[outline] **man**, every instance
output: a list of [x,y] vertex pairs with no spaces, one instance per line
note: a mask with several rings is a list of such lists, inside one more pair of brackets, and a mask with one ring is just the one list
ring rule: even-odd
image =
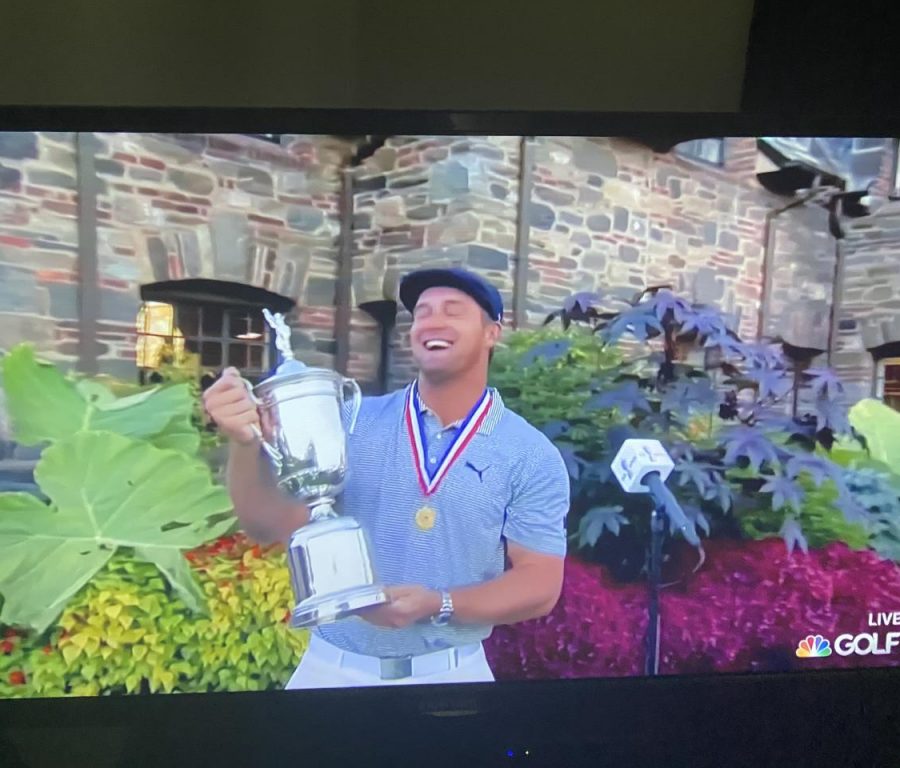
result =
[[[568,474],[559,451],[543,434],[504,406],[498,391],[487,387],[489,359],[501,335],[503,307],[498,290],[478,276],[462,269],[426,269],[406,275],[400,286],[400,300],[413,316],[410,341],[419,376],[402,391],[364,399],[354,432],[348,439],[349,478],[340,500],[344,513],[356,518],[370,537],[377,576],[387,587],[389,602],[350,618],[314,628],[309,647],[287,687],[302,688],[494,680],[481,644],[494,627],[546,615],[557,602],[561,589],[566,542],[565,519],[569,503]],[[284,540],[309,520],[306,506],[280,493],[252,430],[260,418],[237,372],[230,368],[204,395],[206,410],[231,441],[228,481],[236,512],[248,534],[264,542]]]

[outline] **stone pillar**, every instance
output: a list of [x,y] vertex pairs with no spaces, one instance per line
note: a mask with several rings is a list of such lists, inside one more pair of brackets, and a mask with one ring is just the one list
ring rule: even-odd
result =
[[900,203],[888,203],[873,216],[858,219],[848,224],[844,247],[846,269],[838,335],[834,363],[839,373],[850,386],[853,399],[871,396],[874,377],[874,361],[870,350],[890,342],[900,342]]
[[769,296],[768,327],[763,331],[770,336],[780,335],[795,346],[827,350],[835,265],[835,241],[828,230],[828,211],[817,205],[809,204],[783,212],[773,220],[774,237],[770,263],[772,272],[771,292]]
[[[498,287],[511,318],[515,239],[519,141],[514,137],[393,137],[356,171],[354,205],[354,252],[351,369],[364,379],[374,379],[378,364],[377,325],[357,307],[364,302],[385,299],[397,300],[400,276],[421,266],[464,266],[484,275]],[[392,353],[391,384],[398,387],[410,379],[414,370],[408,342],[410,315],[400,306]]]

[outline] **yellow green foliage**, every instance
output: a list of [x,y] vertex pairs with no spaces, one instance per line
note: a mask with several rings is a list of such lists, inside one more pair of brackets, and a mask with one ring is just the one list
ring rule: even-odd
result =
[[308,631],[292,630],[286,622],[293,600],[283,547],[261,550],[240,537],[224,537],[187,555],[208,601],[209,616],[191,613],[154,565],[119,553],[70,602],[48,636],[16,638],[31,650],[21,662],[25,680],[16,677],[17,686],[4,679],[0,683],[11,690],[0,690],[3,695],[25,696],[96,695],[148,692],[252,691],[282,688],[307,647]]

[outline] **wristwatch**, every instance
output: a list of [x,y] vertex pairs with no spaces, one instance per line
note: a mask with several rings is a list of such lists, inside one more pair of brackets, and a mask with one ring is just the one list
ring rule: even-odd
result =
[[438,613],[431,617],[431,623],[435,626],[446,626],[450,621],[454,612],[453,602],[449,591],[441,591],[441,596],[442,600],[441,607]]

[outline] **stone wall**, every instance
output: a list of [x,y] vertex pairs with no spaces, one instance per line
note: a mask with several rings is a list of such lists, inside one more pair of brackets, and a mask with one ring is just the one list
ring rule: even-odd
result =
[[[317,365],[332,365],[334,348],[333,317],[339,223],[340,170],[353,150],[351,143],[326,137],[286,136],[279,145],[248,136],[133,134],[95,134],[89,138],[99,183],[96,215],[99,295],[97,347],[101,371],[130,378],[134,376],[135,330],[140,285],[163,280],[198,277],[253,284],[295,299],[301,308],[293,320],[298,327],[297,347],[306,360]],[[0,133],[0,274],[1,350],[20,340],[34,340],[44,354],[68,367],[76,362],[79,321],[77,295],[77,212],[74,135],[70,134]]]
[[[648,285],[668,283],[699,301],[717,302],[732,314],[744,335],[756,334],[762,258],[762,226],[773,197],[760,188],[754,176],[756,151],[753,139],[728,139],[723,168],[654,152],[638,143],[615,139],[534,138],[533,187],[524,210],[529,219],[527,296],[524,310],[528,325],[537,325],[574,290],[599,290],[608,295],[630,297]],[[394,137],[357,172],[354,229],[354,307],[363,301],[396,297],[396,284],[401,273],[421,265],[462,264],[481,272],[500,287],[511,320],[519,182],[519,140],[506,137],[463,138]],[[354,351],[362,374],[377,368],[376,325],[359,311],[354,318]],[[392,343],[391,372],[395,386],[413,374],[407,340],[409,316],[402,310]]]
[[[397,298],[400,275],[421,266],[464,266],[484,275],[500,289],[508,316],[511,320],[519,170],[519,139],[514,137],[392,137],[355,172],[354,189],[353,307],[368,301]],[[378,364],[376,324],[362,311],[354,310],[351,346],[354,373],[372,379]],[[391,342],[391,384],[398,387],[412,376],[413,366],[408,339],[411,317],[400,305],[396,329]]]
[[[99,180],[97,248],[100,292],[98,350],[103,371],[129,377],[134,375],[135,322],[141,284],[192,276],[258,285],[297,300],[295,344],[301,357],[312,365],[334,365],[335,286],[339,256],[341,175],[359,143],[330,137],[286,136],[277,144],[242,135],[97,134],[89,137]],[[612,138],[529,138],[534,157],[531,196],[526,202],[528,262],[524,317],[535,326],[572,291],[592,290],[627,298],[648,285],[667,284],[698,301],[714,302],[730,313],[743,337],[756,336],[762,288],[766,213],[786,202],[762,189],[756,176],[755,139],[725,139],[723,166],[656,152],[637,142]],[[373,383],[379,363],[377,324],[359,305],[396,298],[400,275],[418,266],[461,264],[480,272],[499,286],[512,324],[521,166],[519,137],[434,137],[396,136],[353,170],[352,281],[349,375]],[[76,362],[78,331],[78,208],[74,134],[0,133],[0,351],[21,340],[33,340],[45,355],[68,367]],[[767,333],[781,333],[802,345],[824,348],[833,286],[834,248],[823,209],[806,205],[775,218]],[[853,223],[844,244],[847,271],[836,362],[860,388],[871,380],[871,362],[863,332],[884,334],[900,308],[896,209]],[[409,316],[401,307],[391,345],[390,386],[402,385],[414,372],[408,346]],[[893,157],[881,161],[890,170]]]
[[889,342],[900,342],[900,203],[891,203],[870,217],[857,220],[850,225],[844,243],[845,274],[840,313],[840,323],[835,355],[833,361],[839,372],[851,386],[850,396],[854,399],[873,396],[874,362],[871,350]]
[[[764,277],[766,213],[784,205],[787,199],[766,192],[756,179],[757,155],[754,138],[726,138],[724,166],[718,167],[671,153],[659,154],[638,143],[619,138],[535,138],[532,194],[524,207],[529,220],[526,319],[533,327],[575,290],[597,290],[607,295],[629,297],[647,285],[666,284],[697,301],[716,303],[732,316],[736,328],[748,340],[757,336]],[[395,297],[399,274],[420,265],[464,264],[482,272],[502,288],[511,320],[510,292],[515,274],[515,239],[518,198],[518,140],[493,137],[474,139],[395,137],[357,172],[354,229],[354,307],[363,301]],[[824,208],[811,204],[779,214],[772,223],[771,281],[764,334],[781,336],[800,347],[827,348],[835,270],[835,244]],[[864,312],[852,303],[863,296],[886,302],[875,316],[891,314],[900,274],[888,244],[897,239],[884,215],[853,226],[844,245],[849,271],[847,286],[850,314]],[[849,316],[842,321],[835,361],[849,380],[871,387],[871,354],[847,356],[849,348],[864,348],[858,328],[851,332]],[[357,374],[371,378],[378,363],[376,323],[358,309],[354,315],[353,347]],[[397,386],[413,374],[407,339],[409,316],[401,309],[397,332],[392,339],[392,385]],[[892,153],[881,160],[883,174],[891,167]],[[895,288],[877,287],[890,277]],[[823,354],[812,364],[825,364]]]
[[5,350],[22,340],[32,341],[42,353],[67,365],[75,360],[65,345],[70,322],[77,324],[77,260],[78,246],[76,177],[74,142],[71,134],[45,133],[0,133],[0,350]]
[[564,296],[575,290],[594,290],[627,298],[649,285],[666,284],[698,301],[715,302],[734,317],[744,335],[755,335],[762,257],[762,223],[771,200],[754,179],[755,147],[752,139],[726,139],[724,168],[667,154],[659,154],[640,144],[621,139],[547,138],[538,141],[532,198],[528,206],[530,226],[529,320],[536,321],[558,306]]

